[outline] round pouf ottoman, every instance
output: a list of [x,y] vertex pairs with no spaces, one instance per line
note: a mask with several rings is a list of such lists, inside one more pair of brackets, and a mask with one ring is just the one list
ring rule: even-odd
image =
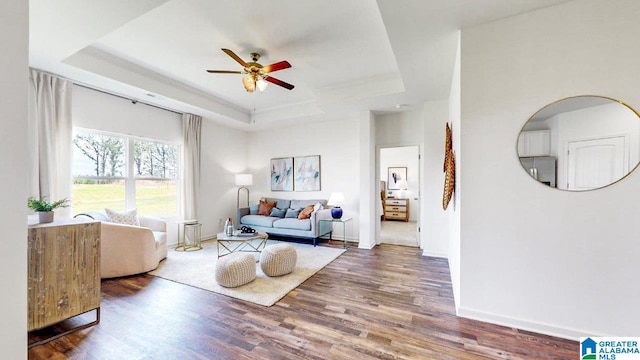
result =
[[295,249],[291,244],[277,244],[268,246],[261,252],[260,259],[260,265],[263,272],[268,276],[282,276],[291,273],[295,267],[297,259],[297,253]]
[[251,254],[245,253],[233,253],[220,258],[219,258],[216,264],[216,270],[215,279],[218,284],[224,287],[231,288],[240,286],[248,283],[252,281],[256,278],[256,271],[255,258]]

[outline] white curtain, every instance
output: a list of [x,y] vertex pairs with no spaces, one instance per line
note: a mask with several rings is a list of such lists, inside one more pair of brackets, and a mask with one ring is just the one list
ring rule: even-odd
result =
[[201,134],[202,117],[191,114],[183,114],[183,135],[184,141],[182,201],[182,212],[185,220],[197,219],[197,215],[200,192]]
[[[30,196],[45,197],[52,202],[65,198],[71,199],[72,193],[72,125],[71,107],[72,99],[72,82],[34,70],[30,71],[29,110],[29,146],[32,150],[30,154],[30,171],[29,182]],[[61,216],[70,218],[71,208],[63,208],[55,211]]]

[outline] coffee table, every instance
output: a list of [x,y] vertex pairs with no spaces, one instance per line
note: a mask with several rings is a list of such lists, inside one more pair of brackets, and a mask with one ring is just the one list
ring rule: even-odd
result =
[[219,233],[217,236],[217,250],[218,258],[228,255],[235,252],[249,252],[260,253],[265,247],[269,236],[265,233],[256,233],[249,235],[240,235],[228,236],[224,233]]

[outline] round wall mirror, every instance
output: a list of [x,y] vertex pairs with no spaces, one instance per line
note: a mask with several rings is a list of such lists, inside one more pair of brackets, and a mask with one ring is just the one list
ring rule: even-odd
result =
[[560,100],[543,107],[526,122],[519,135],[517,146],[519,159],[525,171],[534,179],[553,188],[572,191],[584,191],[605,187],[622,179],[636,168],[640,160],[640,115],[628,105],[614,99],[600,96],[577,96]]

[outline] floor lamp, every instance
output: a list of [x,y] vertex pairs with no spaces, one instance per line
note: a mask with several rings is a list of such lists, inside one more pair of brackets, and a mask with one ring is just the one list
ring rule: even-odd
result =
[[249,205],[249,189],[244,186],[249,186],[253,184],[253,178],[252,174],[236,174],[235,177],[235,182],[236,186],[240,186],[237,193],[237,208],[240,208],[239,203],[240,190],[245,189],[247,192],[247,208]]

